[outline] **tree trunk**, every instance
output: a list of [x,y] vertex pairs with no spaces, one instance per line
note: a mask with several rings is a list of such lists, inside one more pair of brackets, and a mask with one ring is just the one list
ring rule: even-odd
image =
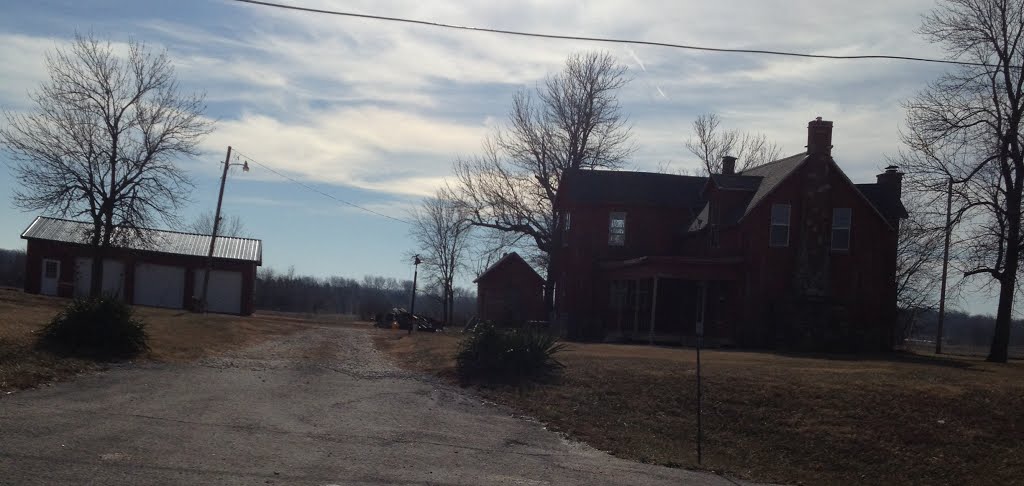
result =
[[94,234],[92,235],[91,242],[93,248],[90,279],[89,296],[94,298],[100,296],[102,292],[103,266],[103,248],[101,244],[103,227],[101,223],[94,223]]
[[[991,362],[1006,363],[1008,359],[1008,351],[1011,327],[1013,302],[1015,293],[1020,254],[1015,248],[1006,252],[1005,264],[1000,281],[1000,288],[995,327],[989,354],[986,360]],[[1007,239],[1013,244],[1017,243],[1020,232],[1021,218],[1020,206],[1021,195],[1011,189],[1007,195],[1007,207],[1012,209],[1007,213]]]

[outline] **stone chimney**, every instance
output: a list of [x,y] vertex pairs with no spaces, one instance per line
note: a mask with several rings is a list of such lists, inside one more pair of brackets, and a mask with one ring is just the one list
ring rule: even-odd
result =
[[886,188],[899,199],[902,194],[902,179],[904,174],[899,171],[898,167],[894,165],[891,165],[885,168],[885,172],[876,176],[878,185]]
[[725,175],[731,175],[735,174],[735,166],[737,158],[733,156],[727,155],[722,157],[722,164],[721,173]]
[[833,122],[824,120],[820,117],[808,123],[808,135],[807,152],[810,156],[819,154],[829,156],[831,155]]

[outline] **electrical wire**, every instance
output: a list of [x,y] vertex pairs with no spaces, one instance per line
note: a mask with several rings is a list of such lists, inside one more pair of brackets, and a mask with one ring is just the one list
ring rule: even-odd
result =
[[279,176],[309,190],[342,204],[382,217],[409,225],[414,224],[407,220],[391,216],[339,198],[300,181],[274,169],[268,165],[257,160],[252,157],[233,148],[233,151],[246,161],[254,163],[274,174]]
[[257,0],[228,0],[240,3],[320,14],[421,25],[431,27],[539,38],[639,45],[652,46],[720,53],[738,53],[836,60],[894,60],[992,68],[997,66],[986,63],[907,56],[889,55],[837,55],[815,54],[758,49],[723,48],[639,40],[527,32],[492,28],[467,26],[413,19],[304,7]]

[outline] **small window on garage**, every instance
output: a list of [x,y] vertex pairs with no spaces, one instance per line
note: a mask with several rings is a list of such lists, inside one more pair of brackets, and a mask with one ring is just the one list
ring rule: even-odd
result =
[[58,278],[59,268],[59,262],[55,260],[46,260],[44,267],[44,278],[51,279]]

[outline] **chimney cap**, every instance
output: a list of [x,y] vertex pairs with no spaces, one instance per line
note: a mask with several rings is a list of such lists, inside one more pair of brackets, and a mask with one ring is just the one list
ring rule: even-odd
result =
[[885,167],[885,172],[888,173],[894,173],[898,172],[899,168],[895,164]]

